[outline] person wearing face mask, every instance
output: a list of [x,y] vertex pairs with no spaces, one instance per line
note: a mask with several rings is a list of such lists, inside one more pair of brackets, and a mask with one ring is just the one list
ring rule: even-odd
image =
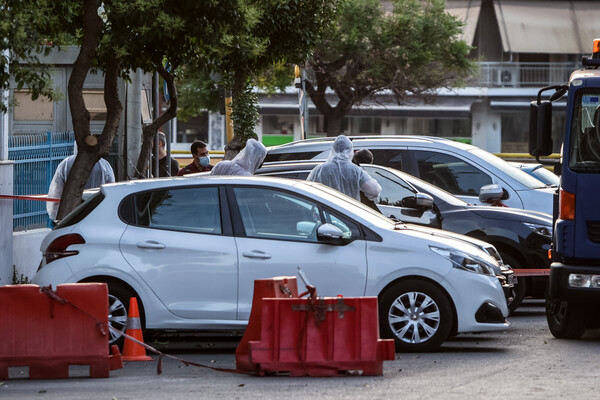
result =
[[193,157],[193,162],[179,170],[178,176],[182,176],[188,174],[202,172],[211,171],[213,167],[210,163],[210,157],[209,152],[206,145],[203,141],[197,140],[192,143],[191,148],[191,153]]

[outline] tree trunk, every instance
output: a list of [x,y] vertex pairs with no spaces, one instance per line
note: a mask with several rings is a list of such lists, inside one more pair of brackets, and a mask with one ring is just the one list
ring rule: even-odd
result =
[[98,42],[98,38],[102,25],[102,21],[97,13],[97,4],[95,0],[84,0],[83,39],[79,54],[74,64],[72,73],[68,85],[69,102],[78,150],[77,157],[69,174],[63,191],[57,217],[61,219],[77,206],[81,201],[83,189],[93,167],[100,157],[97,153],[93,151],[94,145],[93,140],[88,140],[91,145],[86,144],[86,140],[90,135],[90,116],[85,106],[83,95],[83,85],[95,54]]
[[328,137],[336,137],[342,133],[343,121],[344,115],[339,113],[334,111],[328,114],[329,115],[324,115],[325,123],[325,129]]
[[[142,136],[142,144],[136,168],[136,178],[145,178],[148,166],[149,156],[153,146],[154,139],[159,128],[177,115],[178,98],[175,84],[174,83],[174,78],[175,66],[169,73],[162,65],[158,65],[157,71],[166,82],[170,96],[170,103],[168,109],[149,124],[144,126]],[[177,175],[177,171],[171,171],[171,175]]]
[[353,104],[352,97],[340,97],[336,106],[332,107],[326,99],[326,89],[328,86],[325,80],[325,75],[317,73],[317,87],[313,86],[312,82],[306,80],[306,90],[315,106],[324,117],[325,119],[325,128],[328,137],[334,137],[339,135],[342,133],[343,119],[346,114],[351,111]]

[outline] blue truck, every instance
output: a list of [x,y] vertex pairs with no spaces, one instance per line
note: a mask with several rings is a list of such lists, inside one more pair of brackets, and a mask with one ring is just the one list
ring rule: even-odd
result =
[[529,151],[539,162],[539,157],[551,155],[553,148],[552,131],[552,103],[567,94],[566,118],[560,160],[555,169],[559,169],[561,177],[554,203],[554,218],[549,285],[546,297],[546,316],[551,333],[558,338],[579,339],[587,328],[596,328],[599,319],[594,316],[599,312],[600,298],[600,39],[595,39],[591,56],[582,58],[582,68],[573,72],[568,83],[542,88],[539,92],[536,101],[531,102],[530,119]]

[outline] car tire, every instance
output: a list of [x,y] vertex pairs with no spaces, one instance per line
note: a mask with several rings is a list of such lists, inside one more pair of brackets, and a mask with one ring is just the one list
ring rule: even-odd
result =
[[[517,277],[517,282],[513,288],[511,294],[512,300],[507,302],[508,309],[511,315],[522,303],[524,299],[527,289],[526,277]],[[520,263],[513,256],[509,254],[504,252],[500,252],[500,255],[504,263],[514,269],[520,268]]]
[[388,289],[380,299],[379,308],[380,326],[383,338],[394,338],[397,352],[425,352],[437,349],[449,336],[453,322],[453,314],[448,296],[435,284],[422,280],[411,279],[399,282]]
[[[137,297],[132,291],[123,285],[112,282],[108,282],[109,300],[109,325],[119,331],[118,333],[111,329],[109,336],[109,345],[116,344],[122,349],[124,340],[122,333],[125,333],[127,326],[127,321],[130,301],[131,297]],[[139,297],[137,300],[140,313],[140,317],[142,314],[142,305]]]
[[588,308],[585,304],[562,301],[551,300],[546,298],[546,315],[549,328],[554,337],[561,339],[579,339],[584,333],[588,325],[589,317],[589,313]]

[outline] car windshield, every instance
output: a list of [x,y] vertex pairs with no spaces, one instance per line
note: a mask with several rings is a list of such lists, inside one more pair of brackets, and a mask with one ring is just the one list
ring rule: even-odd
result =
[[544,183],[518,168],[510,164],[506,161],[499,157],[484,150],[477,148],[468,150],[474,155],[480,158],[501,171],[502,171],[526,187],[533,189],[545,187]]
[[532,169],[529,173],[544,183],[550,186],[556,187],[559,185],[560,179],[557,175],[545,168],[540,164]]
[[585,89],[577,92],[575,96],[571,128],[569,168],[575,172],[596,173],[600,173],[600,131],[600,93],[596,90]]
[[338,191],[320,183],[305,181],[306,185],[318,186],[319,190],[326,193],[330,196],[335,197],[336,203],[344,202],[343,208],[349,208],[353,210],[350,210],[359,214],[367,212],[370,215],[363,215],[365,218],[370,219],[376,218],[389,224],[395,224],[396,222],[356,200]]
[[431,195],[434,199],[434,200],[438,205],[440,201],[455,206],[468,206],[468,203],[450,193],[416,177],[410,176],[405,178],[409,183],[416,187],[419,191]]

